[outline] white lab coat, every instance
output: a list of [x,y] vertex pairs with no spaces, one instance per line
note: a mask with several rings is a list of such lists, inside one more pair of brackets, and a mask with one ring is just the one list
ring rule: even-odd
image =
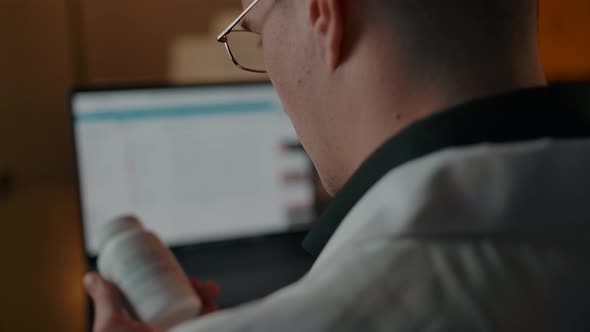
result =
[[368,331],[590,331],[590,257],[590,140],[551,140],[547,139],[513,144],[480,145],[439,151],[412,161],[391,171],[361,199],[340,226],[310,272],[297,283],[262,300],[186,323],[176,328],[173,332],[196,332],[207,331],[226,332],[249,331],[263,332]]

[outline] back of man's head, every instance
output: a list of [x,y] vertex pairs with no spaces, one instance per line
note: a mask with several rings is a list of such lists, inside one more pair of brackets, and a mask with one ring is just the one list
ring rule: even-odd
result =
[[475,67],[488,66],[493,67],[494,63],[501,61],[526,61],[537,50],[537,0],[373,0],[375,13],[390,22],[390,26],[394,30],[399,49],[403,50],[400,55],[405,56],[408,63],[422,69],[423,72],[436,73],[442,70],[454,76],[467,75]]
[[[537,0],[275,0],[253,20],[266,21],[264,41],[268,71],[282,99],[285,108],[330,192],[336,192],[365,159],[387,138],[429,114],[478,97],[545,83],[537,48]],[[275,16],[270,8],[275,2],[280,4]]]

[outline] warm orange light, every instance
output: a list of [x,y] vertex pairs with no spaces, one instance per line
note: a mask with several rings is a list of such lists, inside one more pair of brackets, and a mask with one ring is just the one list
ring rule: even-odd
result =
[[577,80],[581,79],[590,80],[590,0],[541,0],[540,39],[540,46],[545,68],[550,80]]

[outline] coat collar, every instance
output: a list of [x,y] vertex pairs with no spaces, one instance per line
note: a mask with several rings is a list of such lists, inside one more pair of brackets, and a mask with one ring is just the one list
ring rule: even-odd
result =
[[435,114],[414,124],[390,139],[375,152],[358,170],[336,196],[327,210],[307,236],[303,244],[304,248],[314,256],[318,257],[326,245],[345,218],[361,198],[391,170],[411,161],[447,148],[465,147],[482,143],[503,144],[527,141],[545,138],[562,139],[590,138],[590,84],[565,84],[560,85],[523,90],[485,99],[476,100]]

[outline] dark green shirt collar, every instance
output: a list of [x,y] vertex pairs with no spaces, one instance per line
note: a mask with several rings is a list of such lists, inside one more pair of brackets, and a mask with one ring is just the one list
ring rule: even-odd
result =
[[317,224],[308,235],[303,244],[304,248],[313,255],[318,257],[343,220],[362,197],[382,178],[393,169],[408,162],[440,150],[453,147],[463,147],[483,143],[507,143],[540,139],[544,138],[569,139],[590,137],[590,84],[568,84],[548,87],[528,89],[490,98],[473,101],[443,112],[439,112],[411,126],[393,137],[377,150],[359,169],[337,195]]

